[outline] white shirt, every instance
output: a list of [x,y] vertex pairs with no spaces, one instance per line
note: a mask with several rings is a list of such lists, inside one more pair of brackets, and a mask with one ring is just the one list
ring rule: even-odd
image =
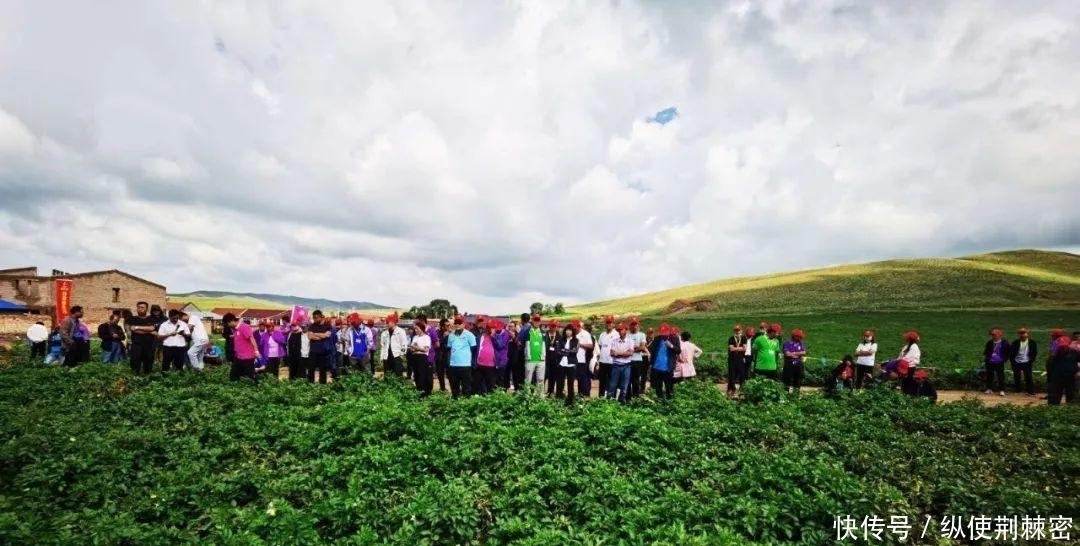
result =
[[[632,340],[635,347],[644,344],[646,340],[646,333],[639,331],[637,332],[632,332],[627,334],[627,337]],[[643,352],[635,352],[631,360],[634,362],[639,362],[643,361]]]
[[[559,363],[560,366],[570,368],[574,367],[574,364],[569,363],[568,356],[563,356]],[[564,342],[563,350],[570,349],[571,342],[568,340]],[[583,356],[579,356],[583,362],[584,357]],[[583,353],[579,349],[579,355]]]
[[[625,338],[626,339],[620,338],[617,333],[611,342],[609,355],[611,353],[622,353],[628,351],[632,351],[636,345],[636,344],[629,333]],[[632,357],[632,356],[611,356],[613,364],[630,364]]]
[[582,363],[586,363],[586,350],[580,346],[586,344],[593,345],[593,338],[590,333],[583,329],[582,328],[576,336],[579,342],[579,346],[577,358],[578,362]]
[[919,365],[921,358],[921,352],[917,343],[911,345],[906,355],[901,351],[900,359],[907,360],[910,366],[913,368]]
[[858,345],[856,349],[856,353],[865,351],[873,353],[868,356],[858,356],[856,359],[856,364],[864,366],[869,366],[871,367],[875,365],[875,357],[878,347],[877,343],[869,343],[863,342]]
[[394,356],[405,358],[408,346],[408,340],[406,332],[403,328],[395,326],[391,337],[389,330],[384,330],[380,335],[380,360],[387,360],[389,357],[389,350],[392,344]]
[[412,336],[411,344],[419,347],[422,349],[424,354],[427,354],[431,346],[431,338],[426,334]]
[[310,340],[306,334],[301,334],[301,348],[300,352],[301,354],[301,358],[309,358],[310,352]]
[[610,364],[613,363],[613,359],[611,355],[612,342],[619,337],[616,331],[605,331],[598,336],[597,343],[599,345],[598,358],[600,363]]
[[158,333],[161,335],[169,335],[163,339],[162,345],[166,347],[187,347],[187,340],[183,334],[190,334],[190,330],[187,324],[183,322],[179,322],[174,323],[170,321],[166,321],[160,325]]
[[209,339],[204,326],[200,320],[196,319],[193,319],[188,323],[194,345],[205,344],[209,341]]

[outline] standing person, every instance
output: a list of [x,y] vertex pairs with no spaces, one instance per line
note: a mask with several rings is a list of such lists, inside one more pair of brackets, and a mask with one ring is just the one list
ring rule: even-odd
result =
[[[130,319],[131,342],[129,358],[129,362],[133,373],[138,374],[150,374],[153,370],[153,359],[156,342],[157,325],[155,325],[155,320],[148,315],[148,302],[141,301],[136,304],[136,315]],[[227,352],[231,345],[231,339],[227,339]]]
[[191,345],[187,352],[188,363],[191,368],[197,371],[203,370],[205,366],[205,356],[210,344],[209,337],[203,324],[200,317],[182,312],[181,319],[188,324],[189,329],[191,333]]
[[255,361],[261,357],[251,326],[247,323],[241,322],[234,313],[226,313],[223,318],[223,323],[229,327],[233,334],[234,359],[231,364],[230,371],[230,381],[237,382],[243,377],[249,377],[253,382],[259,383],[255,372]]
[[496,375],[495,382],[498,387],[504,390],[508,390],[510,386],[510,378],[509,357],[510,341],[511,337],[502,319],[494,320],[493,331],[491,335],[494,351],[495,367]]
[[673,394],[673,369],[681,351],[681,341],[672,334],[671,327],[666,323],[661,323],[659,330],[659,335],[653,339],[652,343],[649,347],[649,353],[652,358],[652,365],[650,381],[652,390],[656,392],[656,396],[661,399],[671,398]]
[[[155,304],[150,306],[150,317],[154,326],[154,330],[155,334],[159,330],[161,325],[168,320],[162,308],[159,305]],[[156,337],[153,359],[157,361],[163,360],[164,355],[163,340]],[[163,362],[163,371],[165,371],[164,366]]]
[[522,356],[525,363],[525,371],[521,388],[543,393],[544,389],[547,353],[545,338],[539,326],[539,315],[533,315],[535,324],[527,324],[523,331],[527,336]]
[[905,394],[909,394],[913,392],[915,387],[914,376],[921,361],[921,350],[919,346],[920,337],[918,333],[914,331],[910,331],[905,334],[905,344],[900,353],[899,360],[906,362],[907,371],[901,379],[901,389]]
[[758,335],[753,342],[752,351],[755,359],[754,368],[755,373],[772,379],[777,379],[778,360],[781,353],[780,343],[778,337],[782,329],[778,324],[774,324],[767,328],[765,335]]
[[576,380],[578,381],[578,396],[586,399],[591,396],[591,371],[589,368],[593,353],[594,341],[588,326],[583,326],[580,320],[575,319],[570,323],[577,341],[578,352],[575,367]]
[[454,319],[454,331],[447,336],[447,346],[450,353],[448,371],[452,398],[456,399],[460,396],[469,396],[472,391],[472,378],[473,348],[478,344],[472,332],[465,329],[463,318],[459,316]]
[[306,335],[299,322],[293,322],[290,329],[286,342],[286,357],[288,362],[289,376],[289,380],[299,380],[306,377],[306,363],[302,360],[308,357],[304,347],[310,348]]
[[319,378],[319,384],[327,384],[327,376],[330,371],[331,365],[332,349],[330,345],[332,326],[325,319],[321,310],[315,310],[311,315],[313,322],[308,328],[306,336],[309,342],[309,363],[307,373],[309,382],[315,382],[317,371]]
[[432,341],[427,332],[425,320],[416,320],[413,325],[413,333],[411,341],[408,347],[408,358],[414,371],[415,383],[416,388],[422,397],[430,396],[433,389],[433,382],[432,365],[429,359],[429,354],[432,347]]
[[100,345],[102,353],[102,362],[106,364],[115,364],[120,362],[123,352],[123,345],[125,338],[123,329],[119,324],[121,316],[119,311],[113,311],[110,315],[108,321],[98,326],[98,336],[101,341]]
[[362,322],[357,313],[352,313],[347,318],[347,326],[344,331],[339,337],[342,343],[343,353],[346,362],[342,369],[350,369],[359,371],[363,371],[363,362],[367,355],[367,340],[366,336],[362,330]]
[[403,366],[402,359],[405,354],[409,345],[406,332],[401,328],[397,327],[398,317],[396,313],[386,318],[387,328],[380,333],[380,360],[382,360],[384,377],[395,376],[400,378],[403,374]]
[[752,376],[755,359],[753,353],[753,346],[754,342],[758,336],[754,327],[747,327],[745,331],[747,338],[745,357],[745,365],[743,378],[744,382]]
[[178,310],[173,309],[168,312],[168,320],[159,326],[157,337],[161,342],[163,349],[162,371],[167,372],[171,368],[182,372],[186,358],[188,341],[191,337],[190,330],[187,323],[179,321],[180,315]]
[[377,344],[379,340],[379,336],[373,319],[368,319],[366,323],[366,333],[368,337],[369,362],[371,375],[374,376],[376,372],[376,368],[378,349]]
[[436,374],[439,383],[440,391],[446,392],[446,377],[448,372],[450,353],[448,342],[448,338],[450,333],[449,322],[446,318],[441,318],[439,324],[437,334],[439,340],[436,358],[435,369]]
[[[1066,404],[1072,404],[1076,397],[1076,381],[1080,371],[1080,332],[1073,332],[1073,338],[1078,342],[1074,347],[1070,343],[1070,339],[1061,331],[1054,331],[1055,337],[1049,353],[1048,390],[1048,405],[1060,405],[1063,396]],[[1055,335],[1059,333],[1063,335]]]
[[[480,378],[478,384],[478,394],[485,395],[491,393],[496,388],[496,353],[490,325],[487,325],[479,327],[479,333],[477,358],[476,362],[477,366],[476,370]],[[492,320],[490,324],[495,324]]]
[[597,376],[599,388],[599,396],[604,396],[609,388],[613,362],[613,358],[611,354],[611,346],[614,339],[618,337],[613,316],[609,315],[604,318],[604,331],[597,336],[596,343],[598,347],[598,365]]
[[37,321],[27,329],[27,339],[30,346],[30,356],[31,360],[38,358],[45,357],[48,353],[48,339],[49,333],[43,322]]
[[1009,353],[1014,379],[1014,388],[1017,393],[1021,393],[1021,375],[1024,380],[1025,392],[1030,395],[1035,395],[1032,374],[1032,365],[1038,354],[1037,343],[1031,339],[1027,328],[1019,328],[1018,333],[1018,339],[1012,343]]
[[572,323],[563,328],[562,333],[557,339],[555,343],[558,359],[558,366],[562,372],[558,374],[560,383],[556,388],[556,396],[561,396],[564,391],[565,382],[565,406],[572,406],[575,400],[575,382],[579,381],[580,368],[588,365],[584,363],[578,363],[578,358],[585,358],[579,344],[579,338],[575,333],[575,328]]
[[266,337],[266,342],[268,354],[266,358],[266,371],[274,380],[279,379],[279,374],[287,353],[286,347],[288,334],[288,328],[271,322],[268,326],[268,333]]
[[790,340],[783,345],[784,362],[783,375],[783,381],[789,393],[794,392],[799,392],[805,377],[804,358],[806,354],[806,348],[804,343],[805,333],[800,329],[794,329],[791,334]]
[[674,384],[682,383],[683,380],[692,378],[696,376],[696,369],[694,364],[694,360],[702,355],[703,351],[692,342],[692,337],[690,332],[678,332],[680,339],[680,354],[676,365],[673,371],[673,380]]
[[[520,317],[521,321],[521,326],[516,334],[518,359],[513,358],[514,352],[512,347],[511,353],[512,379],[516,390],[520,390],[531,381],[527,380],[529,360],[529,345],[534,333],[543,339],[542,318],[540,314],[535,314],[522,313]],[[541,368],[538,382],[543,390],[544,377],[543,370]],[[535,380],[537,376],[535,371],[539,368],[535,368],[532,376]],[[544,361],[540,360],[539,365],[543,366]]]
[[629,394],[632,359],[636,351],[637,347],[633,338],[629,337],[627,325],[623,323],[619,323],[616,336],[609,342],[609,351],[612,361],[609,380],[607,387],[607,398],[617,398],[620,403],[625,404],[629,402]]
[[730,399],[736,396],[746,378],[746,357],[748,340],[744,333],[741,325],[736,325],[733,330],[733,334],[728,340],[728,352],[727,395]]
[[558,329],[558,320],[552,319],[548,322],[548,327],[545,333],[545,345],[546,349],[545,370],[547,382],[546,393],[548,397],[555,396],[562,393],[562,375],[566,370],[560,366],[561,358],[561,346],[558,341],[560,335]]
[[429,340],[429,347],[427,357],[428,374],[430,375],[431,386],[428,390],[428,395],[433,390],[434,380],[434,372],[437,367],[439,352],[442,343],[440,328],[435,325],[434,320],[430,320],[424,315],[422,315],[425,328],[425,335],[427,335]]
[[235,327],[231,326],[225,321],[223,316],[222,323],[222,333],[224,340],[224,353],[225,361],[231,365],[235,359],[235,349],[234,345]]
[[996,389],[1001,396],[1005,396],[1004,387],[1004,367],[1009,358],[1009,342],[1003,338],[1002,329],[993,329],[990,333],[991,339],[985,344],[983,354],[986,373],[986,389],[985,394],[991,394]]
[[629,400],[641,395],[644,389],[644,380],[648,374],[648,368],[646,363],[645,354],[647,351],[646,334],[640,330],[640,323],[638,317],[635,316],[630,319],[628,336],[634,344],[635,350],[631,359],[630,378],[630,382],[627,399]]
[[81,348],[81,329],[79,324],[83,314],[82,306],[76,305],[70,308],[69,313],[60,324],[60,333],[62,340],[62,352],[64,356],[64,365],[68,367],[73,367],[78,364],[82,349]]
[[855,351],[856,361],[854,388],[860,389],[871,381],[873,377],[874,369],[876,365],[876,354],[878,349],[873,330],[865,330],[863,339],[857,346]]

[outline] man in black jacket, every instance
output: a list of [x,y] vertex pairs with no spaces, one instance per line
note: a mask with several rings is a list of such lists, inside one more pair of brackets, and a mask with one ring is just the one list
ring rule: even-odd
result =
[[120,362],[123,351],[123,344],[125,337],[124,331],[119,325],[121,315],[119,311],[113,311],[108,321],[99,325],[98,330],[98,336],[101,341],[102,361],[106,364],[114,364]]
[[1027,394],[1034,395],[1034,391],[1032,375],[1032,365],[1038,354],[1037,343],[1029,337],[1029,332],[1027,328],[1020,328],[1018,332],[1019,338],[1011,344],[1009,353],[1011,365],[1014,377],[1014,388],[1017,393],[1021,392],[1021,375],[1023,377]]

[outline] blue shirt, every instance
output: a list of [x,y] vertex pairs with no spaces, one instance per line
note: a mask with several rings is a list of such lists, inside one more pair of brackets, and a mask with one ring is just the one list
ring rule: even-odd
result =
[[659,344],[659,349],[654,357],[653,368],[658,371],[663,372],[669,371],[669,358],[667,345],[662,340]]
[[452,367],[471,367],[472,363],[472,348],[477,345],[476,339],[473,333],[467,330],[464,330],[459,334],[455,332],[451,332],[448,337],[447,344],[450,351],[450,360],[449,365]]

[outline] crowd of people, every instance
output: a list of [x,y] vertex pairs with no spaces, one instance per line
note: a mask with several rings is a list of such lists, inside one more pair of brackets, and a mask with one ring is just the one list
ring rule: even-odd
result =
[[[666,323],[643,330],[636,316],[622,322],[605,316],[603,330],[594,335],[591,325],[576,319],[563,323],[524,312],[519,320],[479,317],[470,323],[462,317],[434,319],[421,315],[404,326],[396,314],[386,318],[384,329],[356,314],[332,320],[316,309],[309,322],[248,324],[232,313],[223,316],[224,352],[213,345],[200,318],[140,301],[133,315],[116,311],[97,329],[104,363],[118,363],[127,358],[134,374],[150,374],[158,360],[162,371],[202,370],[206,364],[230,363],[230,380],[277,378],[287,369],[287,379],[324,382],[354,372],[402,377],[413,382],[421,396],[430,396],[436,383],[455,398],[503,390],[564,399],[567,404],[591,396],[595,380],[601,395],[626,403],[650,389],[657,398],[670,398],[677,383],[697,376],[694,361],[703,354],[689,333]],[[795,328],[784,341],[782,326],[763,322],[758,329],[736,325],[727,341],[727,395],[734,398],[751,375],[781,381],[789,392],[799,392],[805,378],[806,334]],[[901,351],[894,359],[879,361],[875,332],[867,330],[851,355],[843,357],[823,383],[826,394],[861,389],[873,382],[889,383],[910,396],[937,399],[937,392],[924,365],[918,332],[905,333]],[[1011,364],[1014,390],[1034,395],[1032,372],[1041,352],[1027,328],[1019,328],[1016,340],[1008,342],[999,328],[991,331],[983,351],[986,394],[1005,394],[1004,365]],[[1080,333],[1053,329],[1045,357],[1048,404],[1074,401],[1080,370]],[[77,305],[44,342],[32,344],[32,356],[72,366],[89,360],[91,334]]]

